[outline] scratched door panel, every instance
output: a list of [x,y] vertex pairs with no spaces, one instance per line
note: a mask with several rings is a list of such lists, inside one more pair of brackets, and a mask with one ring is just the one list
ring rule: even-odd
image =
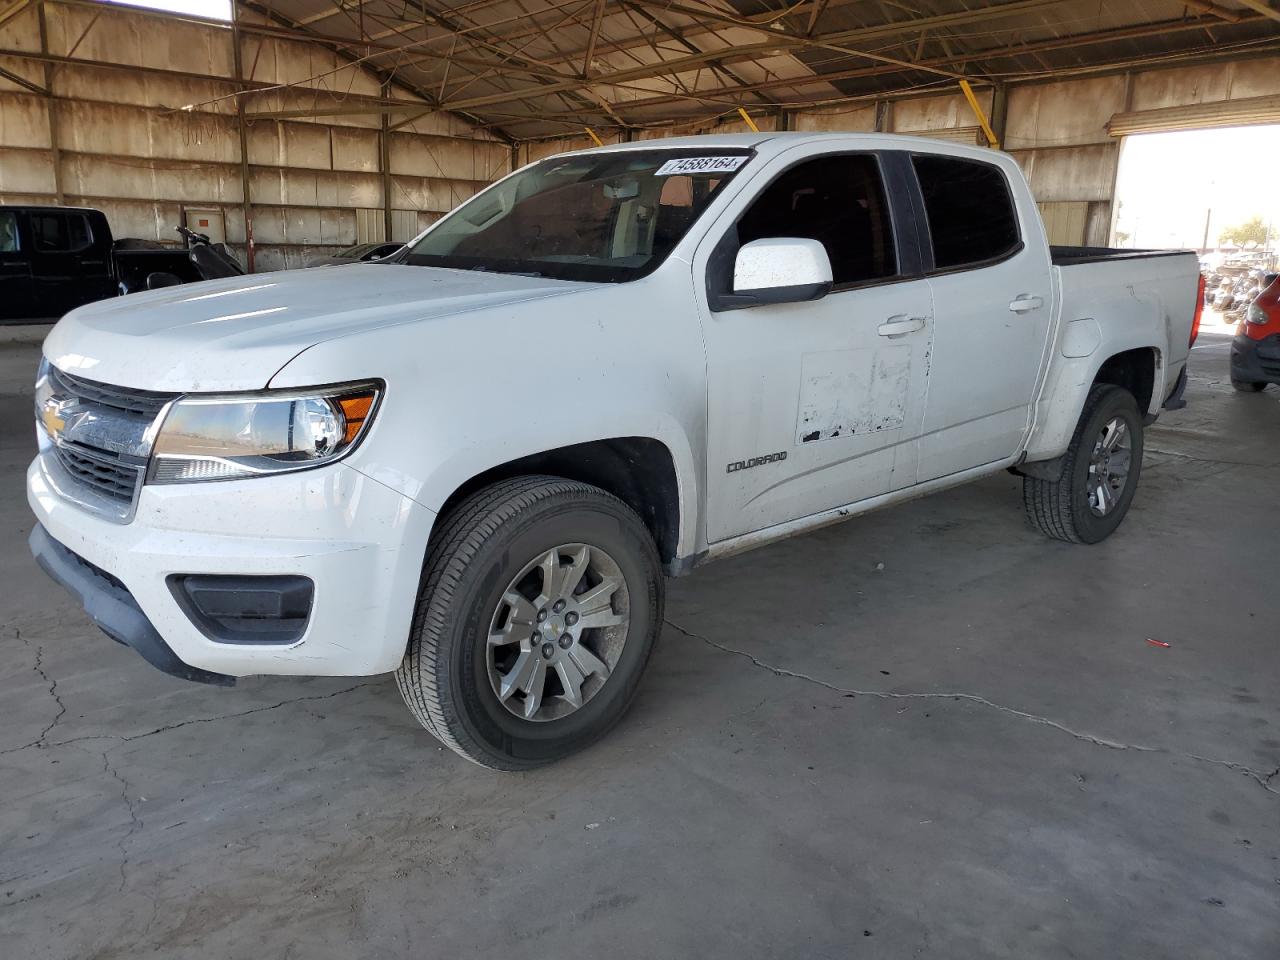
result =
[[[839,292],[812,303],[769,306],[711,315],[704,323],[709,359],[708,484],[715,487],[708,512],[708,540],[714,542],[890,492],[914,482],[917,440],[924,415],[932,325],[932,302],[928,283],[923,278]],[[885,337],[878,331],[887,320],[899,316],[922,317],[926,326],[905,336]]]
[[867,351],[838,351],[806,354],[802,359],[800,409],[796,443],[805,444],[848,436],[898,430],[904,425],[910,388],[912,348],[906,344],[898,344]]

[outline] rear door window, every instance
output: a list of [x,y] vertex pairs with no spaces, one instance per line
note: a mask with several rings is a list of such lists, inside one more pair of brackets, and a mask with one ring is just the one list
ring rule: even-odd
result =
[[86,249],[92,244],[92,234],[88,220],[84,214],[58,211],[32,213],[30,220],[34,247],[38,252],[53,253],[63,253],[74,252]]
[[979,266],[1005,258],[1021,248],[1018,221],[1007,179],[999,167],[979,161],[935,155],[914,155],[912,160],[923,197],[936,270],[952,270]]

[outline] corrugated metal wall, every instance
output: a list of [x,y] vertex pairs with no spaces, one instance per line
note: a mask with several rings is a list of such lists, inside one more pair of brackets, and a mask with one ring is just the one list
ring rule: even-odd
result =
[[[431,113],[404,123],[394,116],[386,133],[380,115],[250,120],[245,127],[247,170],[242,174],[233,34],[230,28],[126,9],[47,0],[43,43],[37,4],[26,9],[0,27],[0,49],[28,52],[29,57],[0,56],[0,66],[25,83],[0,77],[0,202],[58,202],[94,205],[108,213],[117,235],[172,240],[185,206],[222,210],[229,240],[244,261],[246,234],[242,181],[248,176],[257,270],[296,265],[362,239],[381,239],[385,232],[384,189],[389,186],[393,239],[404,240],[511,168],[511,146],[449,114]],[[1060,81],[1011,85],[1001,105],[989,89],[977,91],[980,101],[1002,129],[1004,146],[1018,158],[1058,236],[1107,243],[1120,142],[1107,127],[1117,114],[1145,129],[1159,126],[1168,108],[1199,108],[1280,96],[1280,59],[1255,59]],[[761,129],[889,131],[982,143],[979,126],[958,90],[763,114],[753,119]],[[286,83],[332,70],[314,88],[370,97],[383,93],[377,78],[313,44],[246,34],[240,39],[243,77],[256,84]],[[253,96],[251,112],[276,112],[308,107],[315,97],[303,87]],[[522,143],[515,152],[519,163],[593,144],[585,132],[561,139]],[[641,131],[636,137],[746,129],[737,117],[710,127],[687,125]],[[406,90],[394,89],[397,100],[414,99]],[[387,156],[391,175],[383,178],[382,156]]]
[[[45,51],[55,58],[72,57],[77,63],[0,56],[0,67],[55,95],[51,99],[0,76],[0,202],[88,204],[106,211],[116,235],[175,241],[184,206],[222,209],[230,244],[244,263],[246,237],[238,124],[232,30],[227,27],[185,21],[127,9],[64,4],[45,2]],[[245,125],[256,270],[294,266],[365,238],[379,239],[384,231],[381,120],[377,115],[327,119],[258,119]],[[388,134],[393,239],[404,240],[510,169],[511,147],[452,115],[428,114]],[[316,87],[350,94],[381,95],[379,80],[320,46],[244,34],[241,53],[245,79],[261,84],[293,81],[333,69]],[[0,27],[0,48],[42,54],[39,9],[33,5]],[[314,95],[296,88],[253,97],[253,111],[274,111],[308,105]],[[83,61],[143,68],[127,70]],[[397,99],[413,99],[411,94],[395,89]]]

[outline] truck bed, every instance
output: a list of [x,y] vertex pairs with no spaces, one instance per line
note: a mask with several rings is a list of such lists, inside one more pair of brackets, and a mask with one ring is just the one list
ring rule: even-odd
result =
[[1189,251],[1175,250],[1117,248],[1086,246],[1066,246],[1050,245],[1052,264],[1060,266],[1066,266],[1107,261],[1147,259],[1149,258],[1186,255]]
[[172,273],[185,283],[197,282],[204,279],[190,261],[188,252],[183,246],[146,248],[117,245],[113,252],[118,279],[129,291],[134,292],[146,289],[146,277],[153,272]]

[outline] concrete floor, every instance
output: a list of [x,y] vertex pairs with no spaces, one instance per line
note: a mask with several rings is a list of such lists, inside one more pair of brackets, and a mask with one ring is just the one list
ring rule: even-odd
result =
[[1208,332],[1194,354],[1189,406],[1151,429],[1141,490],[1120,533],[1092,549],[1045,541],[1023,525],[1018,480],[1006,475],[723,562],[670,585],[669,626],[633,713],[608,739],[582,756],[532,775],[493,775],[443,751],[411,721],[390,680],[252,679],[229,691],[170,680],[100,634],[28,558],[22,476],[32,448],[28,383],[37,352],[32,342],[0,342],[0,624],[0,941],[8,958],[62,958],[645,957],[967,957],[1262,958],[1280,956],[1280,633],[1280,389],[1237,396],[1226,382],[1226,337]]

